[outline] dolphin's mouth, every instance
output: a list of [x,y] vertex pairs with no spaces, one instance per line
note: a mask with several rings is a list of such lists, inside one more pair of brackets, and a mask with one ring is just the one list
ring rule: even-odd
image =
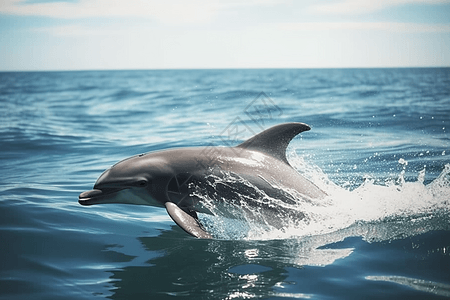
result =
[[108,188],[106,189],[95,189],[87,191],[84,192],[79,195],[79,200],[78,202],[82,205],[90,205],[104,203],[102,200],[126,188]]

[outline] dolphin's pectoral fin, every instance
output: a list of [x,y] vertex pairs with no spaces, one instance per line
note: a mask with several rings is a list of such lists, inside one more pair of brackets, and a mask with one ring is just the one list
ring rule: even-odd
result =
[[302,132],[310,130],[310,128],[307,124],[301,123],[287,123],[274,126],[256,135],[236,147],[241,148],[245,148],[245,149],[258,151],[269,155],[274,157],[284,162],[289,165],[286,156],[286,149],[291,140],[297,135]]
[[175,223],[185,231],[195,237],[200,238],[206,239],[210,239],[213,237],[209,233],[205,231],[200,223],[196,217],[196,212],[187,212],[182,209],[175,204],[171,202],[165,202],[165,206],[168,213]]

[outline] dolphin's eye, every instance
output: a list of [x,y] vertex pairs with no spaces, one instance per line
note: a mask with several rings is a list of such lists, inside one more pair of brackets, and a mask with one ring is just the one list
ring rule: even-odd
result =
[[140,187],[146,187],[147,185],[147,181],[145,180],[141,180],[137,182],[137,186]]

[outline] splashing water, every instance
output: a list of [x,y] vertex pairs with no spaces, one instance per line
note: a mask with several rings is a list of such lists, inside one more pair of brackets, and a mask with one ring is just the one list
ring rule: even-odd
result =
[[[400,158],[399,163],[403,168],[397,178],[388,180],[383,184],[379,184],[369,177],[359,186],[352,190],[343,188],[335,184],[316,166],[309,164],[301,156],[291,155],[290,160],[292,165],[304,176],[313,182],[329,195],[324,199],[297,199],[296,204],[290,204],[271,198],[249,182],[232,174],[216,180],[214,184],[225,184],[232,185],[238,182],[252,188],[253,194],[258,196],[252,201],[260,201],[269,206],[282,208],[282,213],[278,216],[283,222],[282,228],[271,225],[270,219],[275,216],[264,216],[265,212],[246,205],[249,195],[237,194],[236,197],[240,198],[239,205],[234,205],[228,198],[218,202],[207,196],[199,194],[213,215],[202,214],[199,216],[206,229],[219,239],[240,239],[255,240],[294,239],[298,241],[315,237],[317,246],[324,245],[324,243],[340,241],[350,236],[360,236],[369,241],[380,241],[406,237],[423,233],[433,230],[450,229],[449,197],[450,193],[450,164],[445,165],[444,169],[438,177],[429,184],[424,185],[425,168],[418,173],[417,180],[413,182],[405,182],[404,175],[408,162]],[[286,214],[287,209],[305,215],[299,220],[294,218],[294,214]],[[284,189],[285,193],[295,198],[295,192]],[[234,217],[229,219],[231,213]]]

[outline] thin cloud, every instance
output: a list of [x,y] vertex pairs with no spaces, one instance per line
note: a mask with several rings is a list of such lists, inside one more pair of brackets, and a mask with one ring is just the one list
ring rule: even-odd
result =
[[278,28],[282,30],[299,31],[317,31],[348,30],[378,30],[402,33],[429,33],[450,32],[450,24],[431,24],[409,23],[387,22],[308,22],[304,23],[289,23],[279,24]]
[[0,14],[31,16],[40,16],[65,19],[74,19],[100,17],[141,17],[150,18],[160,22],[173,25],[187,23],[203,23],[211,21],[222,10],[253,6],[270,6],[279,5],[283,1],[267,0],[258,1],[254,0],[241,1],[229,0],[166,0],[162,1],[142,0],[130,0],[126,1],[116,0],[82,0],[75,2],[56,2],[34,3],[24,3],[23,0],[0,0]]
[[77,37],[99,36],[103,37],[108,36],[124,35],[128,34],[133,31],[139,28],[121,28],[113,27],[99,28],[77,24],[75,25],[54,26],[50,27],[40,27],[31,29],[31,31],[38,33],[48,33],[54,36],[65,37]]
[[450,3],[450,0],[376,0],[378,1],[370,0],[345,0],[326,4],[314,5],[309,8],[310,12],[321,14],[341,14],[345,15],[369,13],[384,9],[390,7],[405,4],[426,4],[431,5],[446,4]]
[[218,9],[218,3],[214,1],[194,0],[190,1],[176,0],[155,1],[137,0],[122,1],[116,0],[81,0],[78,2],[57,2],[35,3],[22,3],[21,0],[2,0],[0,7],[0,13],[10,15],[37,16],[41,16],[65,19],[73,19],[97,17],[148,17],[164,23],[176,24],[181,23],[188,23],[207,22],[215,15]]
[[[450,33],[450,24],[428,24],[408,23],[386,22],[306,22],[304,23],[287,23],[267,25],[261,30],[272,29],[280,31],[299,31],[308,32],[331,31],[344,31],[348,30],[355,31],[361,30],[368,31],[382,31],[394,33]],[[71,25],[32,28],[32,31],[37,32],[48,33],[55,36],[102,36],[125,35],[131,32],[141,32],[146,30],[146,28],[133,26],[125,28],[116,26],[110,27],[97,27],[87,26],[81,24]]]

